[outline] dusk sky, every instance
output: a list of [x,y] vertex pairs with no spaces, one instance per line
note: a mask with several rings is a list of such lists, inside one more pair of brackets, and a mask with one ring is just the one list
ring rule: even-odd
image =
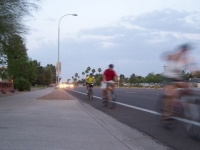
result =
[[61,74],[62,82],[78,73],[82,79],[82,73],[89,66],[97,71],[99,67],[103,70],[107,68],[110,63],[114,63],[117,74],[123,74],[128,78],[133,72],[137,75],[146,76],[149,72],[162,73],[165,62],[161,59],[161,55],[167,51],[172,51],[178,45],[184,43],[192,43],[194,46],[191,56],[197,61],[197,66],[199,66],[200,60],[200,4],[199,0],[142,0],[55,0],[43,0],[38,4],[40,7],[39,11],[33,13],[34,18],[28,18],[26,23],[30,30],[29,34],[26,37],[28,52],[29,57],[40,62],[43,67],[49,64],[55,65],[58,60],[58,23],[60,18],[66,14],[78,14],[78,16],[67,16],[62,19],[60,25],[60,60],[62,64]]

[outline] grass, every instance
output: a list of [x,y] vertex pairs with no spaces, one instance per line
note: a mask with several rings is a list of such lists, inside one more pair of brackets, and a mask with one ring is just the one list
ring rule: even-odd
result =
[[31,86],[31,90],[40,90],[46,88],[46,86]]

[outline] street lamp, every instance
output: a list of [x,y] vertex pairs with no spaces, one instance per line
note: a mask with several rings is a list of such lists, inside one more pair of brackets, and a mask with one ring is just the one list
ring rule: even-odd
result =
[[57,77],[58,75],[57,80],[57,85],[59,82],[59,78],[61,70],[61,64],[59,59],[59,55],[60,43],[60,23],[63,17],[64,19],[64,17],[69,15],[73,16],[77,16],[77,14],[67,14],[63,16],[62,16],[59,21],[58,26],[58,61],[56,66],[57,68]]
[[118,88],[119,86],[119,75],[120,77],[119,70],[119,64],[117,62],[111,62],[115,64],[116,63],[117,63],[118,67],[118,74],[117,72],[118,76]]

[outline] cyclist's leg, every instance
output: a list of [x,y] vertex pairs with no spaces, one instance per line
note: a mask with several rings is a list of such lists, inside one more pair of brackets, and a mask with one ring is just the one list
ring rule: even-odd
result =
[[102,99],[105,99],[106,97],[106,91],[107,93],[106,89],[106,85],[107,87],[106,83],[102,82],[101,83],[102,95]]
[[86,82],[86,90],[88,93],[88,89],[89,83]]
[[166,119],[170,118],[173,114],[173,109],[174,103],[178,96],[178,92],[176,90],[176,84],[172,83],[172,81],[170,80],[166,81],[168,82],[167,85],[164,86],[165,97],[164,102],[163,114],[162,114]]
[[[89,86],[91,87],[91,91],[93,92],[93,85]],[[94,83],[93,82],[93,84],[94,84]]]

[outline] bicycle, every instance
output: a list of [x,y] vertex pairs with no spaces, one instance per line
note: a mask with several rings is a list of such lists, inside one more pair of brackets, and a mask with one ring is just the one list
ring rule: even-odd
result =
[[160,116],[159,117],[160,125],[166,128],[171,130],[175,129],[176,125],[176,121],[179,120],[183,119],[184,120],[189,120],[184,122],[186,122],[185,129],[188,136],[196,140],[200,141],[200,100],[193,90],[184,89],[180,89],[179,92],[179,98],[176,100],[175,101],[172,108],[172,117],[171,117],[166,120],[165,116],[163,115],[164,109],[164,102],[167,97],[166,95],[162,95],[161,98],[160,96],[157,102],[157,111],[162,115]]
[[88,98],[89,100],[93,100],[93,89],[92,89],[94,84],[89,84],[88,87]]
[[114,83],[116,82],[107,82],[106,98],[104,104],[105,107],[109,107],[108,106],[112,109],[114,109],[116,106],[116,95],[114,91]]

